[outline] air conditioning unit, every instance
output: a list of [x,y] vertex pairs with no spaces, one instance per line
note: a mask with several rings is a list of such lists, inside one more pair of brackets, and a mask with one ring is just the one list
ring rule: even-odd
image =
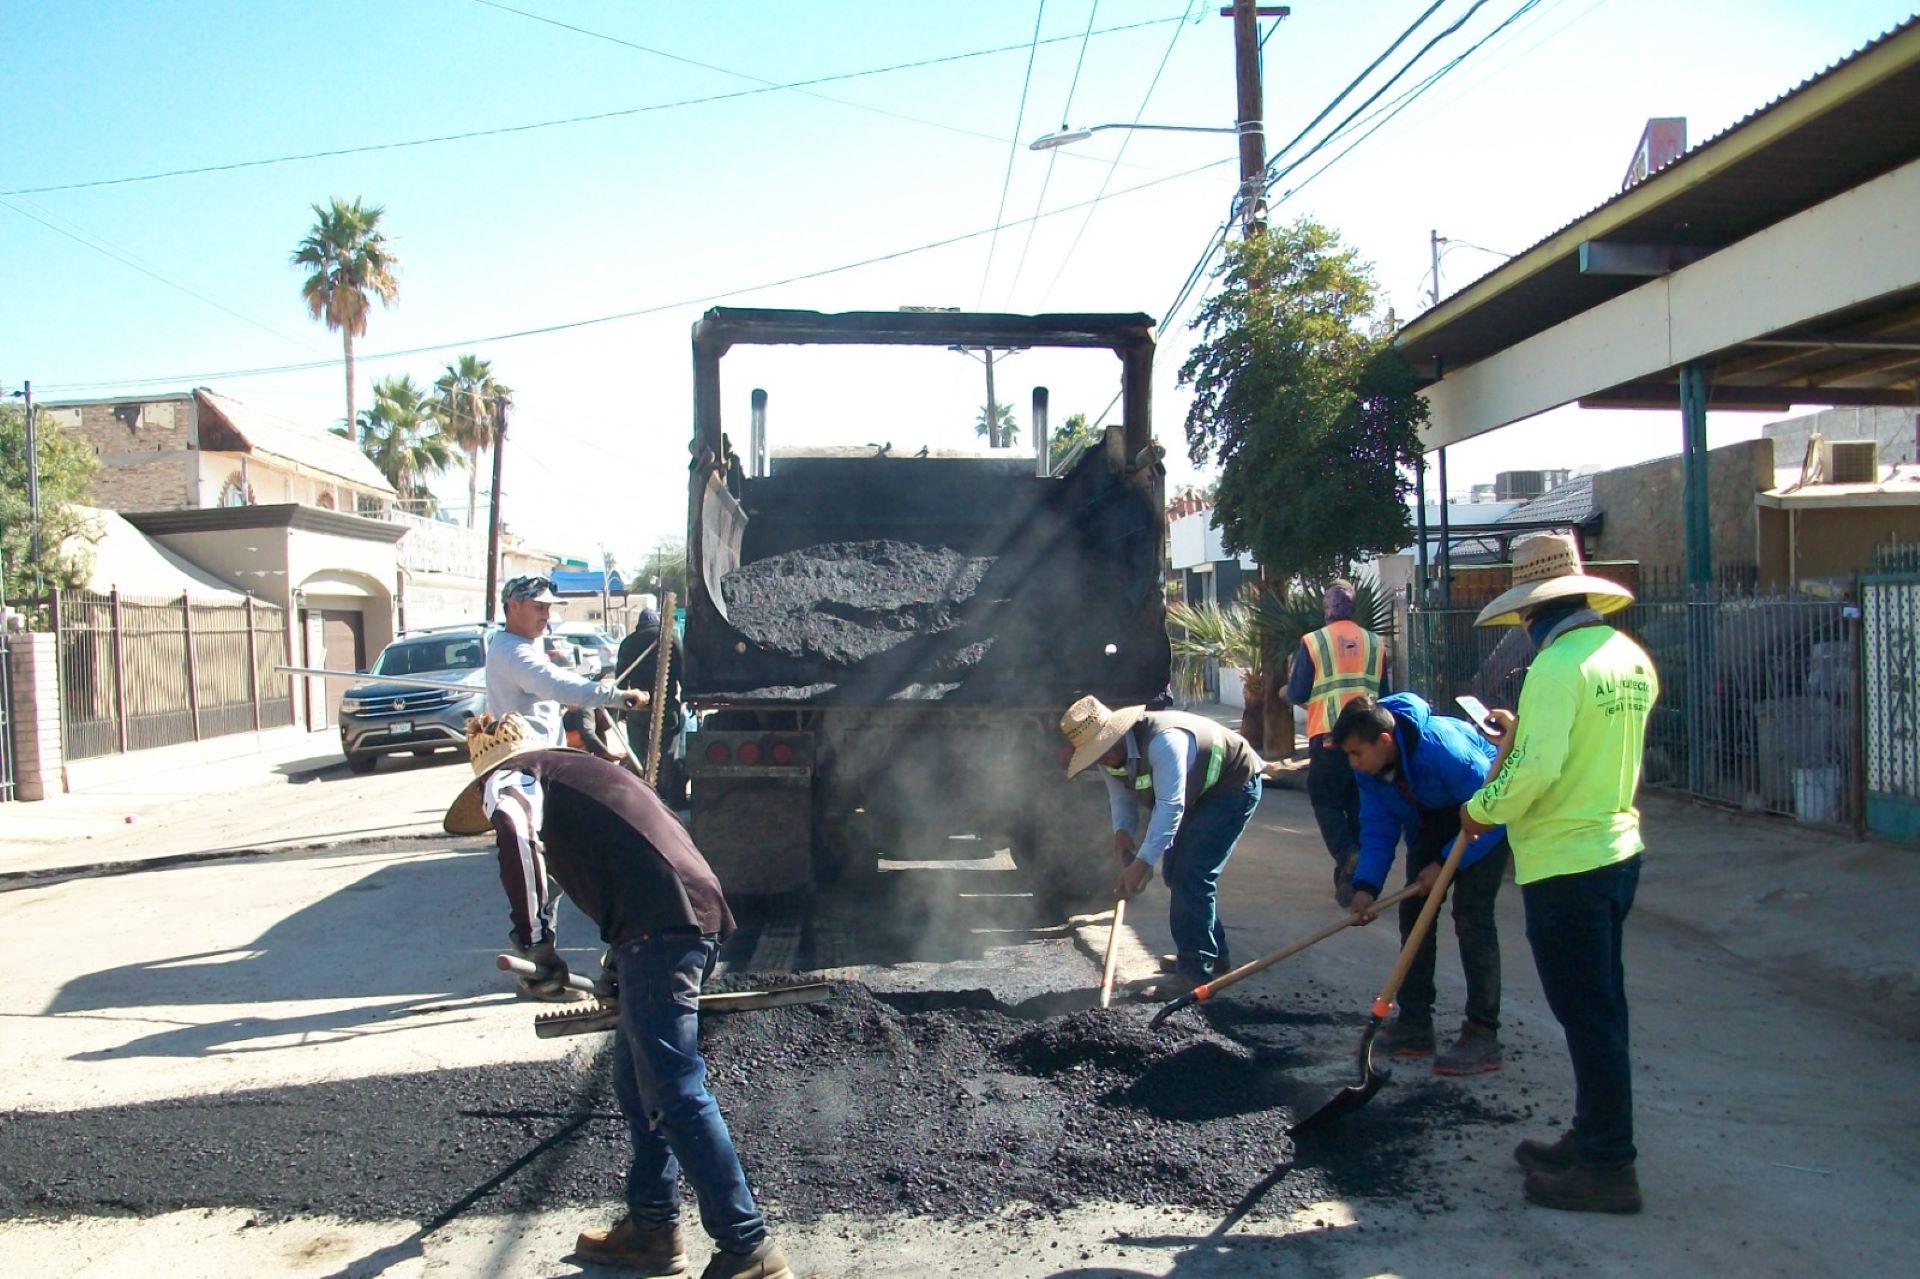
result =
[[1873,484],[1878,482],[1877,442],[1870,440],[1831,440],[1822,442],[1822,482],[1829,484]]

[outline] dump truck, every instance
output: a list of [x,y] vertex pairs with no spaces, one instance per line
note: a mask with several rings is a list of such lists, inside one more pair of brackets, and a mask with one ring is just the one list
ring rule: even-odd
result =
[[[1082,896],[1111,886],[1115,874],[1104,788],[1091,773],[1068,781],[1059,718],[1072,699],[1089,692],[1111,705],[1142,704],[1166,693],[1171,672],[1162,583],[1166,529],[1162,453],[1151,437],[1152,323],[1146,315],[1074,314],[1021,315],[922,311],[839,313],[718,308],[693,326],[694,428],[690,474],[684,689],[702,724],[686,743],[694,837],[732,895],[789,893],[878,873],[882,863],[1007,857],[1049,891]],[[755,346],[862,346],[861,358],[886,359],[897,346],[990,350],[1103,349],[1117,357],[1119,423],[1056,464],[1050,457],[1046,387],[1034,388],[1028,446],[900,454],[886,446],[770,449],[778,389],[755,388],[731,418],[722,402],[721,362],[731,349]],[[964,443],[973,425],[962,419],[949,429]]]

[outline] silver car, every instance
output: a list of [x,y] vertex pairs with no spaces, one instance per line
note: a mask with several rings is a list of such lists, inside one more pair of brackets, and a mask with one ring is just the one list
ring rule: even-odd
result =
[[446,690],[375,681],[353,686],[340,703],[339,724],[343,754],[352,773],[372,772],[380,755],[407,753],[425,756],[437,750],[454,749],[465,755],[465,719],[485,712],[485,643],[496,628],[468,626],[407,635],[385,646],[370,669],[370,675],[408,676],[460,685]]

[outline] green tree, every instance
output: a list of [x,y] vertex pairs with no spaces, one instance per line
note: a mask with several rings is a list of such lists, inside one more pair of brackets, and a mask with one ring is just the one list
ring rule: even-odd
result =
[[359,446],[397,492],[408,510],[430,516],[435,510],[435,499],[426,482],[430,477],[462,463],[462,458],[434,416],[432,403],[409,375],[394,375],[374,384],[374,405],[359,415]]
[[1003,403],[994,405],[996,411],[990,423],[988,408],[984,405],[977,416],[975,425],[976,435],[987,440],[989,448],[1005,448],[1011,446],[1017,429],[1012,406]]
[[466,527],[475,527],[480,454],[493,448],[499,415],[511,402],[512,390],[495,379],[489,361],[469,352],[450,362],[435,383],[433,411],[455,444],[465,452],[469,473],[469,497],[466,514]]
[[669,591],[675,594],[678,607],[685,607],[688,591],[686,543],[683,537],[664,537],[635,559],[635,571],[627,583],[631,592],[650,592],[660,596]]
[[1076,413],[1068,417],[1060,426],[1055,429],[1049,442],[1049,457],[1050,469],[1057,469],[1067,457],[1081,447],[1091,449],[1102,439],[1103,432],[1095,429],[1090,423],[1085,413]]
[[1306,218],[1229,246],[1220,274],[1224,286],[1203,305],[1193,325],[1202,338],[1178,373],[1180,382],[1195,389],[1185,428],[1193,463],[1220,466],[1215,514],[1229,550],[1252,552],[1272,583],[1327,580],[1354,558],[1397,549],[1412,540],[1406,499],[1426,412],[1410,370],[1391,348],[1391,316],[1382,314],[1371,268],[1323,224]]
[[34,597],[48,586],[71,589],[84,585],[91,569],[92,547],[99,535],[81,508],[90,503],[97,456],[84,440],[67,435],[46,412],[36,414],[36,446],[41,513],[37,525],[30,515],[27,484],[26,414],[21,404],[0,403],[0,557],[6,599],[17,601]]
[[366,333],[372,298],[377,297],[389,307],[397,296],[396,274],[399,264],[378,224],[385,211],[382,206],[365,207],[358,198],[349,203],[335,197],[328,206],[312,205],[316,221],[291,255],[291,265],[308,270],[301,291],[311,316],[342,334],[345,370],[346,422],[350,427],[356,422],[354,340]]

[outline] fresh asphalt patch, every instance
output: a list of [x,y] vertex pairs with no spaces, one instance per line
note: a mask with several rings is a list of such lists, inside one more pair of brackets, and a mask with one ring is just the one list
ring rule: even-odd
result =
[[[1370,1106],[1296,1149],[1286,1130],[1307,1105],[1313,1068],[1348,1052],[1361,1027],[1357,1017],[1243,1001],[1149,1031],[1142,1006],[1044,1016],[1045,1000],[1009,1007],[982,991],[883,995],[849,982],[825,1003],[706,1020],[702,1033],[713,1085],[757,1193],[776,1222],[851,1211],[970,1221],[1013,1209],[1035,1217],[1086,1202],[1132,1203],[1275,1217],[1326,1199],[1402,1196],[1431,1212],[1448,1207],[1444,1181],[1431,1176],[1431,1152],[1442,1139],[1532,1116],[1487,1102],[1485,1088],[1407,1068]],[[607,1080],[608,1038],[575,1059],[366,1078],[69,1112],[0,1113],[0,1218],[233,1207],[275,1216],[324,1214],[351,1220],[444,1220],[450,1210],[514,1213],[618,1200],[629,1144]]]

